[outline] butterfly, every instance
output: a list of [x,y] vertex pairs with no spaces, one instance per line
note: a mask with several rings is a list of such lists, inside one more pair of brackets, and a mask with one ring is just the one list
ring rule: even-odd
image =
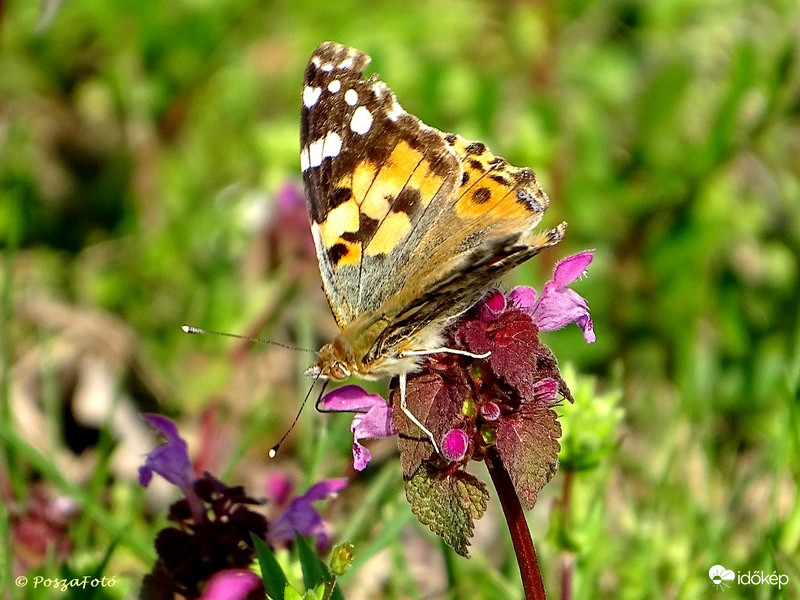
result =
[[485,144],[429,127],[400,106],[393,92],[375,74],[365,80],[362,73],[371,58],[357,49],[326,41],[315,49],[305,70],[302,94],[300,159],[311,229],[325,293],[340,331],[338,337],[320,349],[316,363],[307,370],[307,375],[340,381],[352,375],[366,379],[398,376],[402,409],[439,450],[435,438],[410,411],[405,402],[406,375],[420,369],[426,355],[443,352],[476,356],[464,351],[443,347],[443,331],[490,289],[498,277],[563,239],[566,223],[544,232],[534,231],[550,201],[530,169],[515,167],[489,151]]

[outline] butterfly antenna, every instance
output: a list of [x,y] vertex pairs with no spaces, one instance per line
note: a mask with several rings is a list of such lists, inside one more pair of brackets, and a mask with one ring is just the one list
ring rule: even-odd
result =
[[[320,377],[319,373],[315,378],[306,395],[290,427],[289,428],[280,439],[278,443],[271,448],[268,453],[269,458],[275,458],[280,447],[286,438],[291,432],[297,423],[302,412],[310,396],[313,389]],[[320,394],[320,398],[329,382],[329,380],[325,378]]]
[[316,354],[316,352],[306,348],[298,347],[273,341],[249,336],[211,330],[204,329],[197,327],[188,325],[184,325],[180,328],[186,333],[200,335],[207,334],[227,337],[265,344],[269,344],[292,350]]

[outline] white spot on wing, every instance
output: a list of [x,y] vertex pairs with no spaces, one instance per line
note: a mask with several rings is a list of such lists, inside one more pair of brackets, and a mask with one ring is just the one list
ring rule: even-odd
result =
[[309,166],[313,168],[318,167],[322,163],[323,155],[322,156],[323,150],[324,138],[320,138],[311,142],[308,147],[309,161]]
[[301,168],[305,163],[303,154],[307,152],[308,156],[308,167],[315,168],[320,166],[324,158],[338,156],[342,148],[342,140],[338,133],[334,132],[328,132],[325,136],[317,139],[310,143],[307,149],[301,152]]
[[318,101],[322,91],[320,87],[305,86],[303,90],[303,102],[306,107],[310,108],[314,106]]
[[337,93],[341,88],[341,82],[337,79],[332,81],[328,84],[328,88],[329,92],[333,93]]
[[372,89],[377,99],[380,99],[382,95],[386,92],[387,87],[385,83],[381,81],[377,81],[372,85]]
[[334,66],[332,63],[329,62],[322,65],[321,68],[322,71],[328,72],[333,70]]
[[391,109],[387,112],[387,116],[391,121],[396,122],[401,115],[405,114],[404,110],[394,98],[393,103]]
[[340,70],[341,69],[351,69],[354,63],[353,58],[352,56],[348,56],[344,59],[343,59],[339,65]]
[[371,112],[365,106],[359,106],[354,112],[351,120],[350,127],[356,134],[365,134],[371,127],[373,119]]
[[357,92],[353,89],[348,89],[345,93],[344,97],[346,102],[351,106],[355,106],[358,101],[358,96]]
[[311,63],[312,63],[317,67],[319,67],[321,64],[321,60],[318,56],[314,55],[311,59]]
[[329,132],[324,139],[324,145],[323,158],[328,157],[335,157],[339,155],[342,147],[342,138],[335,132]]
[[310,164],[309,148],[307,147],[302,149],[300,155],[301,171],[304,172],[309,168]]

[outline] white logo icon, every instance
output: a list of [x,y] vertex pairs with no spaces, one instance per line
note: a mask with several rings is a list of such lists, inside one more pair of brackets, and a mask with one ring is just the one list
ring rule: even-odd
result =
[[710,568],[709,573],[709,577],[716,589],[724,590],[726,588],[730,587],[730,585],[724,582],[735,580],[735,575],[733,571],[725,569],[722,565],[715,565]]

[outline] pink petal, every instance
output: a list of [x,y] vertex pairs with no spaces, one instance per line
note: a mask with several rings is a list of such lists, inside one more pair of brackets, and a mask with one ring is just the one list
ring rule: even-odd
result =
[[549,331],[559,329],[574,321],[581,329],[587,343],[592,343],[596,339],[593,329],[593,325],[586,300],[576,292],[565,286],[584,274],[587,265],[593,260],[593,250],[588,250],[566,258],[557,265],[552,280],[546,283],[542,292],[532,308],[524,310],[531,317],[540,330]]
[[537,293],[534,288],[526,286],[517,286],[510,291],[508,295],[508,300],[516,307],[522,309],[532,308],[535,302]]
[[345,385],[325,395],[320,403],[321,410],[335,412],[365,412],[370,408],[378,404],[387,404],[386,400],[377,394],[370,394],[358,385]]
[[359,471],[364,470],[371,459],[371,452],[359,442],[364,439],[371,439],[391,436],[397,433],[392,418],[393,411],[391,406],[383,400],[380,404],[375,405],[363,414],[359,413],[355,415],[351,424],[351,430],[354,435],[353,453],[354,461],[354,468]]
[[358,441],[354,441],[353,446],[353,453],[354,461],[353,466],[356,471],[363,471],[371,460],[371,453],[365,446],[361,445]]
[[392,422],[392,408],[387,401],[377,394],[370,394],[357,385],[346,385],[326,395],[320,403],[322,410],[356,413],[351,424],[351,431],[354,435],[353,455],[354,459],[354,469],[363,470],[371,459],[371,454],[364,446],[360,444],[360,440],[384,437],[395,435],[397,431]]
[[291,496],[293,491],[293,484],[289,478],[285,474],[276,472],[268,475],[266,479],[265,486],[266,495],[269,500],[277,506],[284,506]]
[[577,254],[568,257],[562,260],[556,265],[552,280],[556,287],[561,288],[578,279],[585,272],[588,265],[592,262],[594,250],[586,250]]
[[487,321],[494,321],[505,310],[507,302],[505,296],[498,290],[493,290],[487,294],[480,304],[480,315],[482,320]]
[[386,402],[382,398],[380,403],[375,405],[363,414],[356,414],[351,425],[351,430],[354,434],[356,440],[388,437],[396,434],[397,430],[393,423],[392,417],[393,411],[391,406]]
[[561,328],[583,316],[588,315],[587,305],[584,299],[572,290],[567,288],[559,290],[549,282],[546,286],[537,303],[530,314],[537,326],[543,331],[553,331]]
[[593,328],[593,321],[589,315],[586,315],[576,320],[576,324],[582,329],[586,343],[592,343],[596,341],[596,337]]
[[335,495],[347,486],[348,482],[346,478],[334,478],[321,481],[311,486],[306,493],[300,497],[308,501],[312,501],[321,500]]
[[221,571],[212,576],[200,600],[245,600],[249,594],[263,586],[261,579],[252,572],[246,569],[228,569],[230,570]]

